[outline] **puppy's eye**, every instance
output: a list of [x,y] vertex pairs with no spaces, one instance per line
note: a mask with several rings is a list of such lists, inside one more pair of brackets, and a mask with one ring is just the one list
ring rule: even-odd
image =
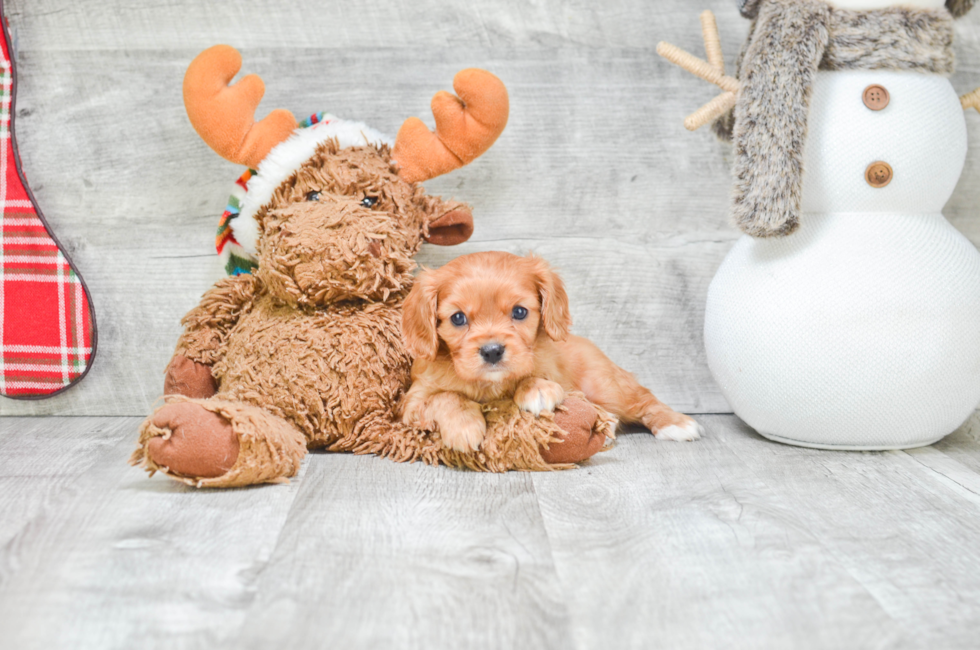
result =
[[306,197],[305,197],[307,201],[318,201],[318,200],[320,196],[320,192],[318,191],[312,191],[308,193],[307,192]]
[[521,306],[515,306],[512,311],[512,318],[519,321],[523,320],[527,317],[528,313],[527,309]]
[[378,199],[377,197],[364,197],[360,203],[363,207],[370,208],[374,206],[377,203]]
[[455,326],[460,327],[467,323],[467,318],[463,312],[455,312],[450,318],[451,323]]

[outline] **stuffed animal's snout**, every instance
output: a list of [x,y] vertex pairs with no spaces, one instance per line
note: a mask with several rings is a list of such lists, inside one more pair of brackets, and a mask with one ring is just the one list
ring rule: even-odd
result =
[[268,213],[264,221],[264,243],[260,268],[262,273],[279,281],[289,302],[320,304],[338,299],[359,298],[383,298],[408,282],[413,265],[411,257],[418,245],[418,236],[413,241],[395,216],[383,209],[373,209],[361,197],[329,193],[311,192],[307,200],[293,203]]

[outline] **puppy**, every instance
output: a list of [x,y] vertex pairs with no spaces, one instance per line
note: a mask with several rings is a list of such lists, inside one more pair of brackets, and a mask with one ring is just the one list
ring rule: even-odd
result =
[[663,405],[628,372],[615,365],[589,340],[570,334],[571,320],[564,283],[545,261],[533,256],[522,257],[498,251],[464,255],[436,270],[425,270],[417,279],[403,306],[403,336],[408,352],[413,355],[412,384],[400,407],[405,424],[440,432],[444,446],[461,451],[475,451],[481,446],[487,428],[480,404],[511,396],[520,408],[536,415],[552,411],[562,402],[567,391],[578,390],[623,421],[641,423],[662,440],[693,440],[700,437],[700,427],[694,420]]

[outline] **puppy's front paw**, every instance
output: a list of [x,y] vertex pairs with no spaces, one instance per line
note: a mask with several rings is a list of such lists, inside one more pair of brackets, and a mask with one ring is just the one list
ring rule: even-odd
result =
[[515,402],[521,410],[530,412],[538,417],[542,412],[553,412],[556,407],[564,401],[565,394],[562,386],[555,382],[539,378],[531,378],[522,382],[516,391],[514,397]]
[[703,427],[690,417],[682,415],[676,423],[660,428],[653,433],[658,440],[681,441],[691,441],[698,440],[703,433]]
[[474,407],[440,414],[437,420],[437,425],[444,447],[465,453],[478,451],[486,434],[486,421],[478,405],[474,403]]

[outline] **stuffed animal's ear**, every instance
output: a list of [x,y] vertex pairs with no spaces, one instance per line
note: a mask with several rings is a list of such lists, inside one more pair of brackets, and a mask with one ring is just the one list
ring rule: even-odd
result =
[[472,214],[468,207],[461,205],[429,222],[428,231],[425,237],[426,241],[433,244],[447,246],[460,244],[468,240],[472,235],[474,228]]
[[435,281],[433,271],[423,270],[416,280],[403,305],[402,331],[404,343],[409,354],[415,358],[434,359],[438,350],[437,318],[438,287]]
[[972,9],[976,2],[976,0],[946,0],[946,7],[955,19],[965,15]]
[[739,10],[743,17],[751,19],[755,19],[758,14],[761,2],[761,0],[736,0]]
[[528,262],[532,268],[532,274],[535,279],[541,303],[541,312],[542,324],[549,337],[556,341],[564,341],[569,334],[572,322],[569,307],[568,297],[562,280],[552,268],[543,260],[532,255],[527,258]]

